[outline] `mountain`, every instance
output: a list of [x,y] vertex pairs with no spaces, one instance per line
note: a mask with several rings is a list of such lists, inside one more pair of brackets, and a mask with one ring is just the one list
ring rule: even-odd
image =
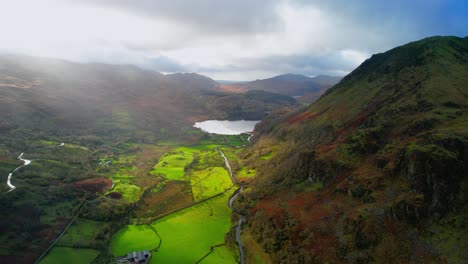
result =
[[249,261],[261,257],[265,262],[282,263],[446,263],[466,263],[468,206],[468,50],[468,37],[432,37],[404,45],[371,57],[324,94],[320,99],[303,110],[270,115],[256,127],[253,145],[241,154],[242,164],[257,175],[253,178],[244,178],[243,212],[248,216],[244,236]]
[[208,77],[199,74],[193,73],[176,73],[174,74],[170,74],[166,75],[167,78],[175,82],[179,85],[186,88],[187,89],[211,89],[215,87],[217,83],[215,81]]
[[246,82],[220,84],[218,89],[226,91],[237,92],[243,92],[251,90],[261,90],[285,95],[299,97],[303,97],[307,98],[307,101],[311,102],[317,99],[327,89],[340,81],[341,77],[320,75],[312,78],[303,75],[291,74],[283,74],[271,78]]
[[[209,78],[198,74],[174,74],[166,75],[129,65],[81,64],[60,60],[14,55],[2,55],[0,59],[0,110],[2,114],[0,126],[6,139],[14,135],[28,134],[35,135],[38,131],[59,136],[70,135],[115,135],[136,136],[142,141],[153,141],[174,136],[181,136],[192,127],[193,122],[209,118],[230,118],[234,116],[244,119],[258,119],[277,106],[295,104],[292,98],[281,101],[268,101],[268,94],[261,98],[216,91],[216,82]],[[231,108],[226,108],[224,102],[229,102],[231,97],[250,97],[241,104],[238,99],[230,103]],[[235,113],[225,112],[235,108]]]

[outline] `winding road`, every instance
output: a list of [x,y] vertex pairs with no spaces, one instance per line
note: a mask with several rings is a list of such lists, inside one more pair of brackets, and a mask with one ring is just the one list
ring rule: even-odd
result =
[[229,198],[228,204],[232,211],[239,215],[239,219],[238,224],[236,227],[236,241],[238,245],[240,256],[240,264],[244,264],[244,254],[243,245],[241,237],[241,229],[243,224],[246,220],[245,216],[241,214],[240,210],[234,207],[234,202],[242,192],[243,190],[243,186],[237,183],[237,182],[232,173],[232,170],[229,161],[225,155],[220,149],[219,152],[223,158],[225,163],[225,165],[228,170],[230,176],[233,183],[240,185],[240,188],[235,191],[233,195]]
[[[3,193],[8,193],[16,189],[16,186],[11,183],[11,179],[14,173],[23,167],[24,167],[30,164],[31,162],[31,160],[24,159],[21,157],[25,154],[23,153],[21,153],[18,157],[19,160],[23,161],[23,165],[21,165],[16,168],[8,175],[7,182],[8,187],[11,189]],[[65,145],[66,144],[62,142],[58,147],[61,147]]]
[[21,168],[26,166],[30,164],[31,162],[31,160],[24,159],[21,157],[25,154],[23,153],[21,153],[18,157],[22,162],[23,160],[23,165],[21,165],[13,170],[11,173],[9,173],[7,180],[7,184],[10,188],[11,189],[4,193],[7,193],[12,191],[17,188],[16,187],[11,183],[11,179],[14,173]]

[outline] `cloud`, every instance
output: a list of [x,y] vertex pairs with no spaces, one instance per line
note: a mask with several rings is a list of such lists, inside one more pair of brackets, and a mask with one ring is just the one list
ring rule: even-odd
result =
[[384,51],[401,44],[435,34],[464,36],[468,34],[467,4],[463,1],[447,0],[380,1],[366,0],[350,0],[345,2],[336,0],[239,0],[235,1],[201,0],[192,1],[174,0],[170,1],[156,0],[47,0],[36,1],[20,0],[11,1],[2,0],[2,6],[0,12],[0,52],[15,52],[66,59],[83,62],[96,62],[132,64],[165,72],[185,71],[202,73],[217,79],[255,79],[288,72],[310,75],[323,74],[346,74],[372,54]]
[[154,20],[169,20],[174,22],[181,26],[196,28],[206,34],[210,32],[220,34],[240,34],[271,30],[276,27],[277,19],[274,13],[274,8],[278,1],[272,0],[243,0],[229,1],[207,0],[185,1],[187,0],[141,0],[137,1],[125,0],[78,0],[78,1],[92,4],[110,7],[139,15],[143,15]]
[[158,56],[160,57],[153,58],[149,58],[141,64],[141,66],[162,72],[186,72],[190,71],[190,69],[176,61],[164,56]]

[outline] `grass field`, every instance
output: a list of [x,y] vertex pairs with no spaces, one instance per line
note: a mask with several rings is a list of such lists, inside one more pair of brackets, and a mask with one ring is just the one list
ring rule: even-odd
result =
[[210,167],[203,170],[197,171],[193,171],[190,176],[191,183],[192,187],[192,191],[195,201],[198,201],[215,195],[223,192],[228,189],[233,185],[230,177],[228,173],[225,168],[221,167]]
[[155,233],[154,229],[147,225],[127,225],[114,234],[111,241],[111,249],[112,253],[116,256],[121,256],[127,253],[132,251],[149,250],[156,248],[159,244],[160,240],[159,236]]
[[[194,263],[204,255],[209,252],[211,246],[224,243],[225,234],[229,231],[231,224],[230,220],[231,210],[226,204],[231,192],[227,193],[206,202],[202,203],[155,221],[152,225],[158,232],[161,236],[162,242],[161,248],[153,254],[151,263]],[[222,253],[222,259],[217,259],[213,255],[213,263],[225,263],[224,259],[229,259],[230,256],[234,262],[234,256]]]
[[78,248],[60,247],[54,247],[44,259],[39,264],[55,264],[59,263],[74,264],[88,264],[92,262],[99,254],[99,250],[89,249]]
[[203,145],[187,146],[179,147],[165,154],[164,155],[150,173],[153,175],[158,174],[164,175],[166,179],[171,180],[183,180],[185,172],[185,167],[191,163],[194,159],[194,155],[198,155],[201,151],[206,150],[214,149],[218,145],[210,144]]
[[257,171],[255,169],[251,169],[244,167],[237,172],[237,177],[242,178],[254,178],[256,175]]
[[86,247],[91,247],[95,244],[97,236],[101,233],[104,228],[109,228],[110,224],[105,222],[88,220],[84,219],[77,219],[60,240],[58,243],[59,246],[72,246],[77,247],[75,246]]
[[186,166],[192,162],[194,150],[184,147],[179,147],[172,151],[165,154],[160,160],[150,173],[154,175],[155,174],[163,174],[166,179],[173,180],[181,180],[184,175],[184,170],[185,166]]
[[119,181],[113,181],[115,182],[115,186],[113,190],[111,191],[116,192],[120,192],[125,200],[132,203],[138,201],[142,193],[142,191],[140,187],[132,184],[127,183],[123,183]]
[[[159,250],[153,253],[151,263],[194,263],[204,255],[209,252],[211,246],[224,243],[225,234],[229,231],[231,224],[230,220],[231,210],[227,205],[227,201],[232,192],[227,193],[206,202],[199,204],[162,218],[152,223],[151,226],[158,232],[161,237],[162,242]],[[116,256],[124,255],[128,252],[135,250],[147,250],[155,247],[159,244],[159,239],[152,229],[146,225],[127,225],[116,233],[112,238],[111,245],[111,251]],[[223,247],[215,250],[203,263],[235,263],[234,257],[229,249]]]

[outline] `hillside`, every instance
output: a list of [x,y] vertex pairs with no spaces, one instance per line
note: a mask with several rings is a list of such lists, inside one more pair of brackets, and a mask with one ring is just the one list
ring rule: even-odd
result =
[[[138,137],[140,141],[153,141],[174,136],[183,136],[184,132],[192,127],[193,122],[211,118],[223,119],[234,116],[246,119],[260,119],[271,109],[281,106],[295,104],[293,98],[269,101],[270,95],[255,97],[215,91],[215,82],[209,78],[198,74],[178,74],[164,75],[157,72],[145,70],[129,65],[81,64],[59,60],[13,55],[0,56],[0,110],[2,114],[0,121],[0,128],[6,138],[21,134],[35,134],[35,131],[42,131],[47,135],[72,135],[76,136],[91,135],[107,136],[112,133],[122,137]],[[250,97],[241,103],[237,99],[227,107],[224,102],[229,101],[231,97]],[[228,112],[232,109],[236,109],[234,113]]]
[[290,96],[301,97],[304,102],[311,102],[317,99],[329,88],[338,82],[342,78],[340,77],[321,75],[311,78],[303,75],[291,74],[283,74],[271,78],[239,83],[220,84],[218,89],[226,91],[237,92],[243,92],[253,90],[261,90]]
[[243,165],[257,173],[255,179],[244,179],[248,187],[244,194],[243,206],[248,219],[244,233],[249,259],[261,257],[267,262],[282,263],[396,263],[437,262],[462,263],[467,261],[467,239],[468,135],[468,38],[446,37],[431,37],[395,48],[384,53],[373,55],[305,110],[276,116],[271,115],[257,126],[253,145],[242,153]]

